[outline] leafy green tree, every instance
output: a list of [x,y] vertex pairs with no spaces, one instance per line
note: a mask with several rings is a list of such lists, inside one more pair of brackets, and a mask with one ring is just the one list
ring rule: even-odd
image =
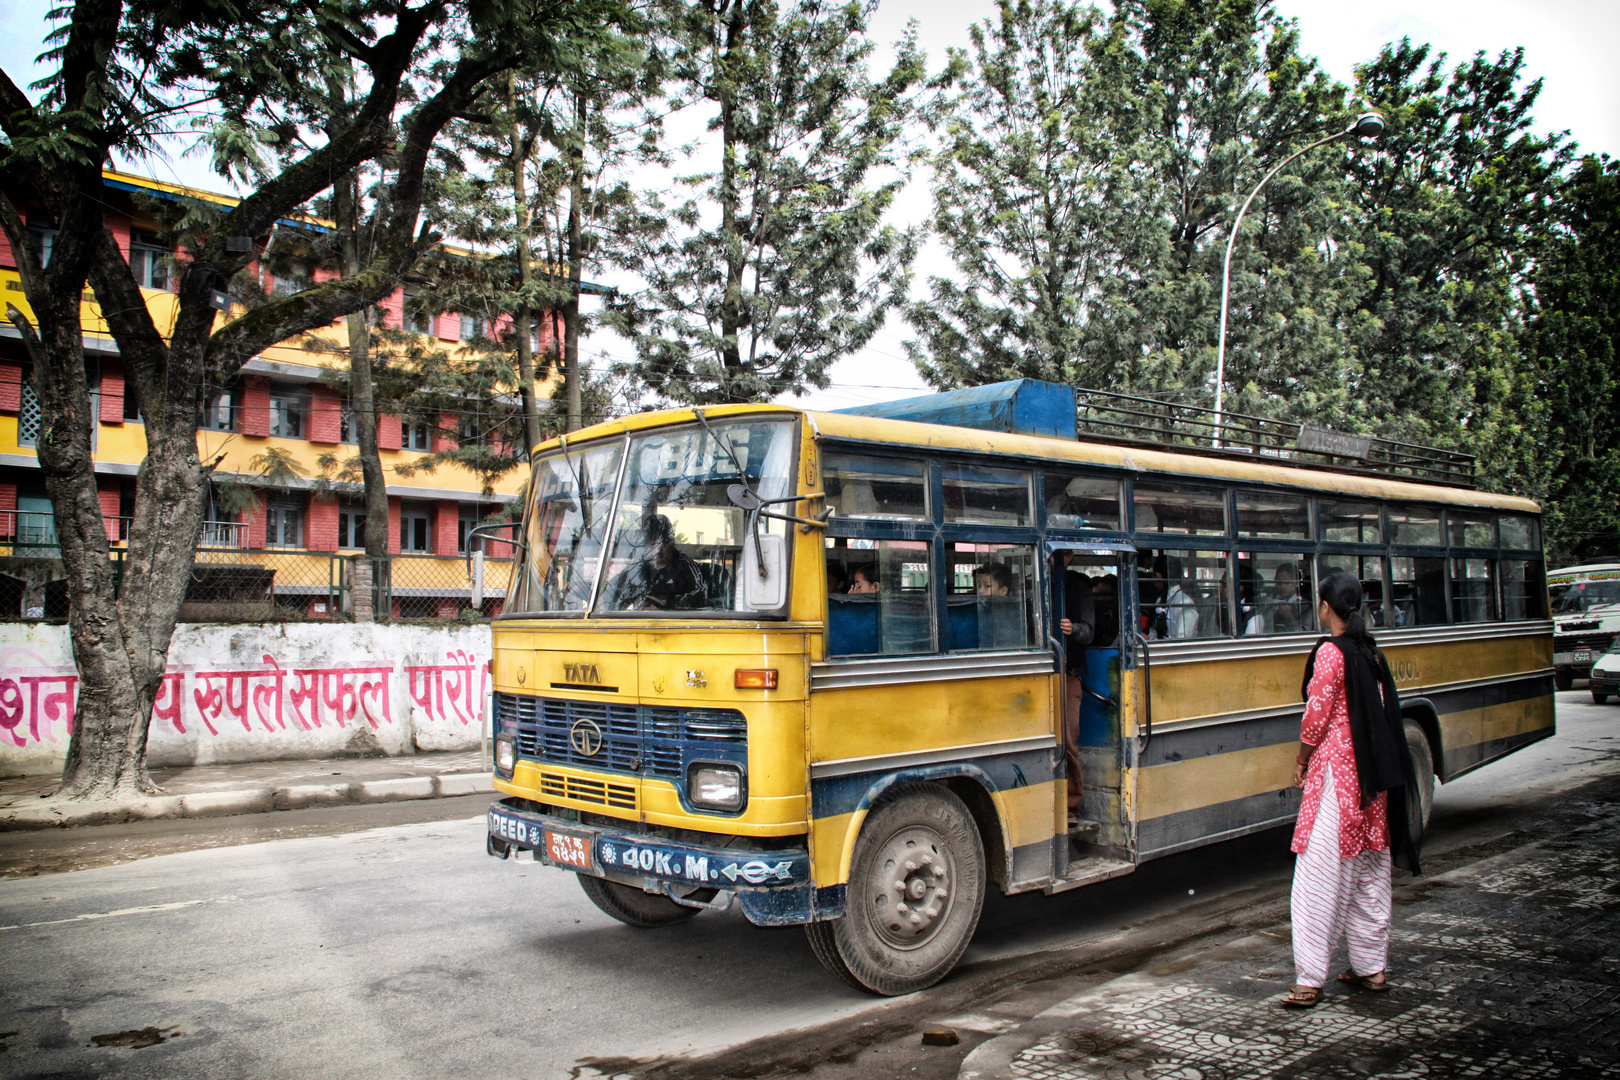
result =
[[1359,364],[1348,381],[1360,425],[1385,435],[1477,453],[1486,482],[1508,490],[1533,491],[1546,462],[1533,380],[1521,363],[1523,312],[1538,239],[1555,223],[1558,183],[1572,152],[1562,139],[1534,134],[1532,111],[1541,83],[1524,79],[1522,49],[1492,59],[1481,54],[1447,72],[1445,57],[1404,39],[1358,70],[1359,91],[1386,116],[1387,130],[1374,151],[1347,162],[1361,230],[1359,259],[1371,276],[1351,332]]
[[923,72],[922,58],[908,38],[890,74],[875,81],[866,72],[872,45],[865,32],[872,2],[698,0],[660,6],[670,45],[669,86],[674,97],[706,111],[712,136],[700,150],[712,163],[704,173],[676,177],[671,188],[629,208],[616,222],[614,261],[645,284],[611,307],[604,320],[635,343],[635,375],[649,391],[678,401],[704,403],[759,400],[808,385],[825,386],[830,362],[863,346],[881,326],[888,310],[904,298],[906,269],[916,250],[917,233],[884,225],[882,218],[904,181],[907,156],[901,137]]
[[1538,396],[1547,424],[1544,447],[1547,548],[1556,565],[1614,556],[1620,549],[1620,416],[1614,404],[1620,400],[1620,162],[1588,155],[1560,187],[1556,223],[1536,252],[1534,304],[1526,336],[1526,353],[1539,380]]
[[[153,790],[144,766],[147,731],[205,512],[210,466],[198,460],[197,433],[207,385],[222,385],[263,348],[367,307],[390,293],[435,238],[417,229],[430,150],[447,122],[478,108],[495,78],[613,16],[611,4],[549,0],[482,0],[469,8],[439,0],[413,5],[382,0],[336,0],[321,4],[82,0],[66,10],[50,58],[56,67],[36,101],[7,76],[0,77],[0,220],[11,243],[33,317],[7,309],[29,352],[43,422],[38,457],[53,506],[69,591],[71,640],[82,681],[61,796],[86,799]],[[188,115],[206,123],[220,169],[241,177],[251,192],[227,212],[193,214],[178,231],[186,252],[173,328],[157,328],[103,215],[101,165],[110,155],[151,153],[158,137]],[[379,159],[388,165],[390,197],[376,212],[377,243],[358,272],[266,301],[216,327],[216,297],[257,258],[252,244],[343,177]],[[93,415],[84,366],[79,298],[87,281],[94,288],[126,367],[128,385],[143,415],[148,454],[139,473],[126,570],[116,593],[90,452]],[[310,106],[309,80],[321,78],[325,56],[345,56],[361,68],[350,112],[328,130]],[[60,227],[48,265],[32,240],[12,192],[34,196]],[[265,147],[288,151],[270,162]]]
[[[974,29],[974,56],[956,58],[963,88],[952,104],[935,164],[935,226],[956,264],[956,277],[931,277],[929,302],[912,304],[907,315],[923,339],[911,347],[926,377],[942,387],[1025,375],[1207,401],[1214,367],[1222,257],[1235,212],[1260,176],[1295,149],[1347,123],[1343,90],[1299,52],[1297,31],[1267,4],[1133,0],[1115,5],[1112,16],[1055,0],[1002,3],[998,18]],[[1227,381],[1234,406],[1274,412],[1316,408],[1339,397],[1337,373],[1346,352],[1340,318],[1360,290],[1350,228],[1342,218],[1342,148],[1328,147],[1294,163],[1268,185],[1245,219],[1234,261]]]

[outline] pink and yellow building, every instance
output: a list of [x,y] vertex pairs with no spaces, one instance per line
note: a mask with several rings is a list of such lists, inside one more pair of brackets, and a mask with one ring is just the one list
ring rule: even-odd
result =
[[[200,542],[199,565],[263,566],[274,570],[273,600],[280,615],[324,617],[338,601],[336,557],[361,553],[365,503],[357,484],[339,484],[336,496],[320,497],[315,490],[323,455],[345,458],[357,453],[357,422],[340,391],[321,382],[324,370],[347,365],[347,327],[340,321],[314,332],[320,343],[292,340],[272,346],[245,364],[237,380],[209,390],[197,443],[202,461],[218,461],[215,485],[237,480],[255,485],[252,508],[231,513],[212,503]],[[388,487],[393,617],[442,618],[465,614],[475,596],[465,570],[469,530],[516,496],[525,478],[520,468],[504,476],[486,496],[479,478],[453,462],[405,478],[396,471],[435,451],[453,449],[461,431],[478,438],[458,417],[445,415],[434,425],[383,414],[375,420]],[[19,334],[9,323],[0,323],[0,565],[0,617],[66,615],[59,560],[52,569],[54,525],[36,454],[40,412],[28,378],[29,361]],[[110,542],[120,546],[133,513],[135,480],[145,453],[144,426],[126,383],[119,351],[91,290],[82,299],[85,354],[96,420],[92,438],[96,475]],[[159,328],[171,326],[177,306],[175,261],[185,258],[162,245],[160,225],[141,209],[163,199],[234,205],[230,197],[109,171],[104,174],[106,215]],[[402,288],[376,306],[375,325],[424,335],[452,355],[479,334],[499,334],[510,322],[503,317],[487,328],[480,313],[420,313]],[[487,555],[482,595],[497,598],[504,590],[509,546],[472,539]],[[10,244],[0,235],[0,290],[8,301],[29,314]],[[265,486],[262,459],[274,448],[301,476],[279,486]],[[36,242],[48,253],[54,238],[53,224],[42,211],[18,200]],[[277,279],[255,262],[250,267],[270,290],[303,287],[304,281]],[[322,230],[324,222],[301,218],[276,230]],[[306,280],[317,282],[337,276],[334,269],[314,264]],[[540,350],[551,345],[551,320],[541,319]],[[498,609],[499,598],[476,605],[487,615]],[[271,236],[253,239],[261,253]]]

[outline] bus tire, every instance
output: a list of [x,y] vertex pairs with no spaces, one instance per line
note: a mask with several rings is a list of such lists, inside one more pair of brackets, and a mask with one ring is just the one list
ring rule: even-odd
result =
[[[1435,785],[1435,776],[1432,752],[1428,739],[1420,726],[1413,720],[1409,718],[1403,722],[1409,755],[1417,783],[1417,793],[1423,827],[1427,828],[1432,811]],[[1409,800],[1408,805],[1409,815],[1413,808]]]
[[638,928],[656,928],[680,923],[698,914],[699,909],[678,904],[667,897],[649,894],[640,889],[581,873],[576,875],[583,890],[592,903],[609,916],[627,925]]
[[1561,691],[1566,691],[1572,689],[1573,683],[1573,673],[1566,669],[1555,669],[1555,689]]
[[972,814],[956,795],[937,785],[922,783],[901,786],[868,814],[855,844],[843,918],[806,926],[811,949],[828,969],[855,987],[888,997],[909,993],[934,985],[953,969],[973,936],[983,904],[986,870],[983,846]]

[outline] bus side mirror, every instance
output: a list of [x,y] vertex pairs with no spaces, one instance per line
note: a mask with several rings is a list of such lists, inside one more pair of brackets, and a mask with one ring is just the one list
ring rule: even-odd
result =
[[[758,556],[752,539],[745,540],[742,549],[743,554],[740,574],[743,591],[743,605],[746,609],[759,611],[779,609],[786,601],[785,543],[782,536],[761,532],[757,535],[758,543]],[[760,574],[762,557],[764,574]]]

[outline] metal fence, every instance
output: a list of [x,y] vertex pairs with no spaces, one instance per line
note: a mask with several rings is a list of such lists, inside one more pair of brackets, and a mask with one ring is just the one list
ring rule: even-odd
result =
[[449,556],[407,553],[372,560],[372,576],[375,592],[374,612],[377,619],[429,619],[488,618],[498,614],[510,582],[514,560],[478,554]]
[[[180,613],[182,622],[353,620],[358,610],[376,620],[489,618],[499,613],[512,572],[513,558],[407,553],[372,560],[362,554],[269,547],[248,548],[248,525],[235,522],[204,522]],[[0,619],[62,619],[68,616],[67,588],[53,514],[36,511],[4,511],[0,513]],[[105,517],[116,587],[121,589],[128,556],[129,517]],[[371,604],[357,603],[356,585],[367,591]],[[370,573],[355,573],[362,560]]]

